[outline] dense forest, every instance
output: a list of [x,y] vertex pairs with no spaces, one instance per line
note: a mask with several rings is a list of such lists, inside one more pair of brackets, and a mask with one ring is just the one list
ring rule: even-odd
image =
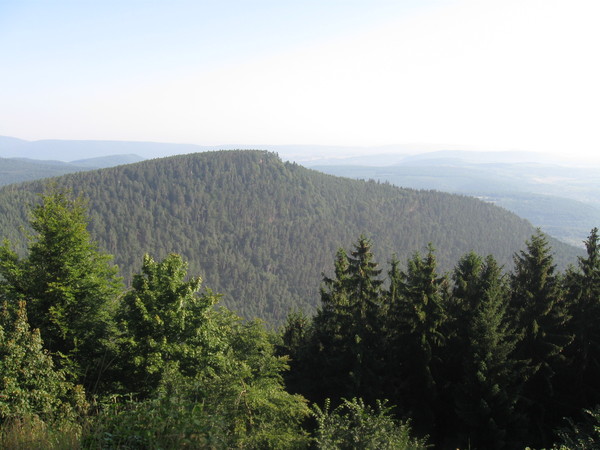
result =
[[89,170],[87,167],[55,161],[38,161],[16,158],[0,158],[0,186],[15,183],[62,175],[74,172]]
[[49,160],[39,160],[23,158],[4,158],[0,157],[0,186],[16,183],[58,176],[70,173],[110,167],[137,162],[144,159],[135,155],[112,155],[110,156],[85,159],[70,162],[66,162]]
[[0,444],[1,448],[392,448],[397,449],[442,448],[598,448],[600,440],[600,334],[600,236],[594,228],[586,242],[586,254],[565,272],[558,271],[546,236],[536,231],[513,256],[514,268],[505,274],[494,257],[469,252],[460,257],[447,275],[438,273],[437,253],[431,245],[422,253],[414,253],[404,263],[391,255],[387,269],[378,264],[370,239],[364,236],[330,256],[331,275],[322,277],[319,306],[314,316],[292,311],[280,331],[268,331],[260,321],[243,321],[234,313],[217,305],[220,297],[189,272],[184,258],[174,252],[159,260],[146,254],[127,289],[110,257],[90,237],[85,201],[56,186],[29,212],[31,230],[21,256],[7,239],[0,248]]
[[[90,231],[102,249],[113,254],[127,285],[141,268],[140,256],[147,252],[161,259],[174,251],[188,260],[191,273],[201,273],[206,284],[223,295],[222,303],[247,318],[259,317],[273,324],[282,324],[291,307],[314,313],[317,306],[322,273],[330,271],[330,259],[339,247],[348,247],[362,232],[372,238],[375,252],[405,262],[415,251],[425,251],[431,241],[438,249],[436,253],[440,272],[451,270],[456,260],[469,251],[481,254],[493,254],[506,271],[512,267],[512,256],[535,231],[529,223],[502,209],[472,198],[429,191],[402,189],[386,184],[340,178],[281,161],[276,154],[261,151],[221,151],[171,157],[100,170],[69,175],[54,179],[57,185],[67,187],[89,199]],[[38,200],[35,194],[43,191],[46,182],[40,181],[3,187],[0,191],[0,235],[14,242],[18,253],[25,254],[26,245],[21,228],[28,223],[27,208]],[[561,269],[576,261],[577,250],[552,240],[556,262]]]
[[491,157],[469,160],[471,155],[449,152],[420,155],[401,161],[387,161],[387,165],[373,166],[371,162],[362,161],[356,164],[335,165],[310,165],[314,169],[334,175],[362,179],[372,179],[404,187],[419,189],[432,189],[482,198],[515,213],[541,228],[548,234],[572,245],[579,246],[591,228],[600,221],[600,206],[597,193],[600,188],[597,167],[578,167],[540,162],[500,162],[501,156],[496,161]]

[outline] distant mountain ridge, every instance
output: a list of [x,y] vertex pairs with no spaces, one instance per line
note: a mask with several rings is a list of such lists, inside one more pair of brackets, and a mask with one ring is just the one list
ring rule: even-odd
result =
[[149,142],[77,140],[50,140],[28,141],[10,137],[0,136],[0,157],[7,158],[25,158],[41,160],[57,160],[68,162],[98,158],[102,158],[113,155],[138,155],[139,160],[200,151],[202,147],[184,144],[169,144]]
[[119,165],[128,164],[139,162],[146,159],[134,154],[117,154],[115,155],[103,156],[85,159],[71,161],[70,164],[79,166],[92,168],[94,169],[112,167]]
[[137,162],[144,159],[136,155],[112,155],[110,156],[78,160],[71,162],[66,162],[54,160],[40,160],[25,158],[4,158],[0,157],[0,186],[10,184],[64,175],[70,173],[109,167]]
[[0,186],[9,184],[22,182],[57,176],[80,171],[90,170],[90,167],[81,166],[60,161],[54,161],[50,160],[46,161],[37,160],[33,160],[25,158],[0,158]]
[[[55,180],[90,199],[91,232],[103,248],[114,255],[126,278],[139,269],[144,252],[161,259],[170,252],[181,253],[190,263],[190,273],[202,275],[207,286],[224,295],[224,303],[247,317],[260,317],[279,324],[291,309],[313,310],[318,302],[318,291],[323,272],[332,273],[335,254],[339,247],[349,248],[361,233],[372,239],[378,260],[384,269],[387,261],[394,253],[402,263],[415,252],[424,250],[429,242],[434,243],[441,271],[451,269],[461,256],[472,250],[483,255],[494,254],[501,264],[511,267],[513,253],[523,248],[534,229],[528,222],[505,210],[477,199],[431,191],[417,191],[374,182],[359,181],[327,175],[292,163],[285,163],[273,153],[262,151],[220,151],[149,160],[133,164],[66,175]],[[19,242],[21,227],[27,219],[26,205],[35,202],[35,192],[41,192],[45,183],[39,181],[0,188],[0,236]],[[578,252],[572,247],[553,241],[557,262],[563,267],[574,262]]]
[[[266,145],[259,148],[280,153],[283,159],[297,162],[327,173],[355,178],[388,181],[402,187],[437,190],[474,196],[506,208],[529,220],[550,234],[570,244],[580,246],[590,229],[600,223],[600,168],[588,164],[583,166],[565,158],[532,152],[457,150],[451,146],[444,150],[444,146],[415,144],[372,147],[301,145]],[[137,162],[144,159],[208,151],[251,148],[238,145],[205,146],[148,142],[43,140],[31,142],[16,138],[0,136],[0,185],[62,175],[68,173]],[[20,162],[10,162],[2,158],[19,156]]]

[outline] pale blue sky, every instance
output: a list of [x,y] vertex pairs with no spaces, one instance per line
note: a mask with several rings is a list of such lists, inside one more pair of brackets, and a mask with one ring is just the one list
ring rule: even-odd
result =
[[493,149],[548,150],[565,154],[600,153],[600,138],[597,128],[600,122],[599,1],[581,0],[297,1],[184,1],[49,1],[0,1],[0,134],[27,139],[117,139],[208,144],[289,144],[372,145],[423,143],[476,146]]

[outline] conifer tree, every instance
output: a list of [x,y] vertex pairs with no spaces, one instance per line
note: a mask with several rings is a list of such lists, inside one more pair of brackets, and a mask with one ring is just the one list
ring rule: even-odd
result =
[[511,313],[516,321],[515,326],[523,335],[517,347],[518,358],[528,362],[528,371],[523,389],[523,402],[522,407],[531,422],[529,428],[532,433],[535,445],[549,445],[551,430],[561,418],[554,416],[558,409],[555,404],[554,378],[556,371],[566,363],[564,349],[573,340],[567,329],[569,318],[559,277],[556,273],[556,269],[547,239],[540,230],[526,243],[527,248],[514,256],[515,267],[511,279],[511,294],[510,305]]
[[403,319],[408,307],[404,295],[406,274],[400,270],[400,262],[394,254],[389,262],[390,267],[387,273],[388,286],[384,293],[384,303],[386,311],[383,330],[385,344],[383,348],[385,360],[385,372],[382,383],[386,386],[386,398],[391,400],[402,412],[408,407],[404,398],[404,392],[406,388],[406,383],[403,375],[406,369],[406,365],[403,359],[406,342],[404,338],[406,330]]
[[348,289],[348,257],[345,249],[339,249],[336,255],[334,277],[323,276],[323,284],[320,290],[321,296],[321,306],[313,320],[313,325],[309,343],[309,352],[302,366],[308,381],[302,393],[314,401],[321,402],[328,396],[334,398],[340,398],[346,396],[350,390],[348,375],[352,368],[352,358],[347,337],[347,331],[351,325],[350,304]]
[[379,278],[381,271],[375,261],[371,248],[371,243],[362,235],[348,259],[348,281],[351,301],[350,303],[352,322],[349,332],[351,336],[351,351],[353,355],[354,366],[351,373],[355,392],[359,393],[366,401],[373,401],[381,396],[380,377],[384,371],[382,349],[384,344],[383,337],[383,317],[385,313],[383,309],[381,287],[383,281]]
[[522,365],[515,358],[514,352],[518,337],[507,318],[508,292],[499,267],[493,257],[489,256],[484,260],[471,252],[460,260],[454,272],[453,302],[460,307],[453,309],[458,312],[453,323],[457,331],[454,348],[460,351],[461,366],[458,370],[459,377],[453,388],[456,415],[458,419],[454,433],[458,433],[460,439],[454,445],[478,448],[505,448],[516,442],[520,421],[515,409],[519,388]]
[[312,329],[312,319],[306,316],[306,314],[300,311],[296,311],[289,314],[285,324],[280,331],[281,342],[276,349],[278,355],[288,357],[290,370],[284,374],[285,383],[288,390],[293,393],[304,392],[309,385],[310,373],[306,371],[306,365],[310,358],[311,349],[310,345]]
[[389,285],[386,293],[385,294],[385,302],[389,309],[392,305],[396,305],[400,300],[402,294],[403,288],[403,275],[400,269],[400,262],[395,254],[394,254],[389,262],[390,268],[387,273]]
[[398,387],[399,397],[393,400],[404,409],[406,414],[414,418],[416,429],[420,431],[431,430],[435,422],[435,408],[438,395],[437,372],[441,364],[441,351],[446,340],[442,330],[446,317],[444,301],[447,284],[446,278],[438,276],[436,269],[436,262],[433,245],[429,245],[427,254],[422,258],[417,252],[409,261],[406,273],[402,273],[401,292],[394,304],[390,304],[390,311],[388,325],[390,332],[388,350],[388,359],[398,361],[394,384]]
[[42,196],[42,203],[32,209],[31,225],[35,233],[30,239],[28,256],[21,260],[6,241],[0,248],[0,293],[13,304],[19,300],[27,300],[29,320],[33,328],[39,328],[46,347],[53,353],[67,357],[64,362],[88,385],[96,382],[104,367],[103,359],[108,351],[111,332],[111,313],[122,288],[121,280],[117,275],[117,268],[109,264],[112,257],[101,252],[87,230],[86,204],[82,198],[73,198],[69,191],[54,189]]
[[570,328],[575,337],[569,353],[572,358],[568,383],[573,393],[574,409],[591,408],[600,403],[600,254],[600,238],[598,232],[598,228],[594,228],[585,242],[587,257],[579,257],[577,270],[572,270],[567,273],[565,281],[569,309],[572,319]]
[[322,306],[314,320],[314,347],[319,349],[318,359],[323,368],[321,375],[324,381],[323,392],[331,389],[329,396],[335,398],[358,396],[365,397],[369,400],[376,397],[381,386],[377,376],[383,371],[382,338],[382,311],[380,270],[374,259],[369,240],[361,235],[349,257],[344,250],[338,251],[335,264],[335,278],[324,277],[324,285],[321,291]]

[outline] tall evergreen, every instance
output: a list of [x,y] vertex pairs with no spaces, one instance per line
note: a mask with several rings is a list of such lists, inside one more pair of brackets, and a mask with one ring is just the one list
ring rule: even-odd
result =
[[306,383],[302,393],[312,400],[320,402],[328,398],[340,398],[349,395],[352,390],[349,375],[353,367],[352,356],[347,333],[351,325],[350,302],[348,291],[348,257],[345,250],[339,249],[336,255],[334,274],[333,278],[324,276],[321,290],[321,306],[313,320],[313,325],[309,343],[310,351],[302,365],[303,369],[311,382]]
[[[388,359],[397,361],[394,385],[397,386],[398,398],[393,399],[407,415],[414,418],[416,429],[422,431],[432,429],[435,423],[435,411],[438,398],[437,372],[441,364],[440,356],[445,340],[442,329],[446,316],[444,301],[447,287],[447,278],[437,275],[434,249],[430,244],[427,253],[423,258],[417,253],[408,262],[407,272],[401,275],[401,294],[396,297],[395,303],[390,304],[388,319],[389,336]],[[399,274],[393,274],[392,282],[397,283]]]
[[575,409],[591,408],[600,403],[600,254],[600,238],[598,232],[598,228],[594,228],[585,242],[587,257],[579,257],[577,269],[569,271],[565,278],[569,310],[572,316],[571,329],[574,336],[574,341],[569,353],[572,358],[568,383],[574,396],[571,400]]
[[85,201],[79,197],[75,198],[67,191],[54,189],[42,196],[42,203],[32,209],[30,224],[35,233],[30,239],[28,255],[22,260],[6,241],[0,248],[0,293],[10,301],[27,300],[28,315],[32,328],[39,328],[45,345],[51,352],[65,356],[73,371],[90,386],[96,383],[105,365],[104,361],[110,346],[111,326],[111,315],[122,287],[121,279],[117,275],[117,268],[110,264],[111,256],[100,251],[87,230],[88,224]]
[[322,377],[326,386],[332,390],[330,396],[335,398],[360,396],[373,401],[380,392],[380,375],[383,371],[382,336],[382,310],[380,269],[374,259],[369,240],[361,235],[349,257],[344,250],[338,251],[335,266],[335,278],[325,277],[321,291],[322,307],[318,312],[314,320],[314,346],[319,349],[318,359],[323,368]]
[[454,444],[461,447],[470,445],[474,448],[507,448],[515,444],[519,434],[520,416],[514,411],[518,396],[522,365],[515,358],[514,352],[518,338],[507,317],[508,291],[500,268],[491,255],[484,260],[472,252],[460,260],[453,274],[453,303],[457,305],[453,325],[456,330],[454,349],[460,352],[460,364],[453,389],[455,409],[457,420],[454,430],[447,429],[446,433],[458,433],[458,440]]
[[382,330],[383,324],[384,306],[382,302],[381,287],[383,281],[379,278],[382,271],[378,267],[371,249],[371,242],[361,235],[348,260],[348,283],[351,294],[351,300],[350,304],[352,320],[352,325],[350,330],[354,366],[351,374],[355,390],[366,400],[373,401],[381,396],[380,379],[384,371],[382,349],[384,344]]
[[300,311],[296,311],[289,314],[285,324],[280,331],[281,342],[276,347],[276,351],[278,355],[288,357],[289,372],[284,373],[285,384],[289,392],[294,393],[304,392],[309,385],[310,371],[307,371],[306,365],[312,349],[310,345],[312,329],[312,318],[310,318],[304,313]]
[[522,338],[517,347],[517,354],[519,359],[528,361],[528,369],[523,390],[523,402],[521,406],[530,421],[529,428],[533,436],[540,437],[531,444],[538,445],[550,445],[551,429],[562,419],[557,413],[559,409],[556,403],[554,375],[567,362],[563,350],[573,340],[567,328],[569,317],[561,285],[547,239],[539,229],[526,244],[528,248],[519,252],[514,258],[515,267],[511,279],[512,294],[510,299],[511,313],[515,320],[515,326],[522,334]]

